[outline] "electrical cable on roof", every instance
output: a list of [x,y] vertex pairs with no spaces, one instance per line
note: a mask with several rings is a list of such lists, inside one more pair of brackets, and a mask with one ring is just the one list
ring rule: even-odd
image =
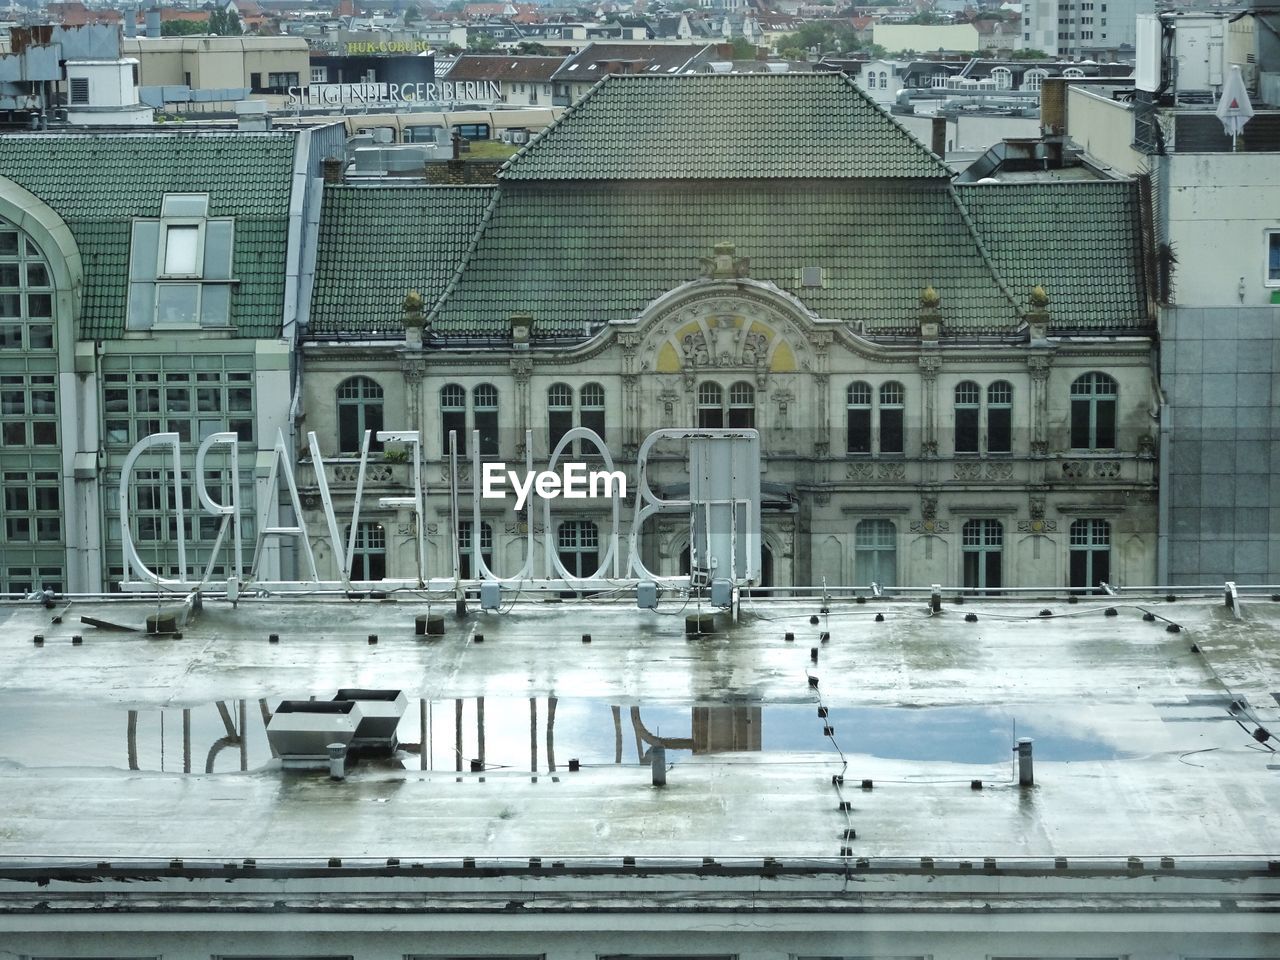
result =
[[[1231,699],[1228,711],[1238,726],[1267,751],[1274,754],[1278,751],[1267,741],[1271,736],[1269,732],[1258,719],[1244,697],[1238,695],[1223,679],[1208,657],[1199,641],[1194,639],[1191,644],[1191,651],[1199,657],[1207,668],[1215,681],[1227,692]],[[1235,714],[1242,713],[1256,727],[1250,731]],[[1183,633],[1190,633],[1187,629],[1179,624]],[[1250,743],[1250,749],[1259,750]],[[1167,619],[1156,615],[1160,619]]]

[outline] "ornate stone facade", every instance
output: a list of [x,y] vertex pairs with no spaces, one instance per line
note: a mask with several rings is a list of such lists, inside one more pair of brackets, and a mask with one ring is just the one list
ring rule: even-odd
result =
[[[443,439],[444,420],[481,430],[476,390],[487,383],[497,390],[497,450],[484,460],[546,462],[552,417],[586,424],[590,398],[604,392],[603,434],[616,464],[633,479],[637,446],[655,429],[684,426],[754,426],[762,435],[766,577],[775,586],[818,584],[984,587],[1070,584],[1082,521],[1096,538],[1087,549],[1106,552],[1106,577],[1115,582],[1147,582],[1155,573],[1155,473],[1147,405],[1151,392],[1150,341],[1079,337],[1020,343],[994,338],[965,341],[875,342],[842,323],[818,317],[792,294],[746,276],[748,265],[723,244],[703,262],[704,276],[670,290],[630,322],[611,325],[580,345],[552,351],[517,347],[457,350],[366,345],[358,369],[384,390],[383,422],[392,429],[419,420],[427,463],[427,504],[439,532],[427,534],[437,576],[451,565],[453,541]],[[314,343],[304,347],[307,422],[323,437],[336,430],[335,391],[352,373],[351,346]],[[484,509],[495,573],[509,577],[523,562],[528,519],[514,516],[509,500]],[[686,523],[667,520],[646,541],[645,563],[665,573],[678,574],[689,539]],[[552,519],[552,548],[562,548],[561,523],[580,520],[595,522],[602,556],[609,517],[591,502],[556,502]],[[397,476],[371,477],[362,518],[398,530],[405,511],[372,508],[369,493],[405,495]],[[413,575],[413,536],[387,537],[388,574]],[[1112,420],[1114,437],[1094,432],[1099,448],[1079,449],[1081,416]],[[680,459],[658,464],[652,482],[675,492],[688,480]],[[1078,381],[1099,372],[1115,390],[1080,405]],[[347,466],[337,464],[330,479],[342,513]],[[446,387],[466,400],[458,410],[442,410]],[[546,531],[537,527],[534,568],[540,571]],[[933,301],[923,309],[935,311],[945,331],[946,308]],[[976,407],[961,411],[976,384]]]

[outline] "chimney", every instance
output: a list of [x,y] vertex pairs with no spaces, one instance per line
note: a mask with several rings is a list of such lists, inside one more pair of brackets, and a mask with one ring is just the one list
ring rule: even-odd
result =
[[940,158],[945,159],[946,151],[947,121],[946,117],[934,115],[931,122],[931,150]]
[[136,8],[130,6],[125,8],[123,15],[124,38],[132,39],[137,37],[137,12]]
[[342,184],[344,181],[344,171],[345,163],[343,159],[335,157],[327,157],[322,160],[322,166],[323,182],[326,184]]
[[159,38],[162,36],[161,13],[159,8],[155,7],[147,9],[145,17],[145,36],[148,38]]
[[1041,124],[1042,135],[1049,136],[1065,134],[1066,125],[1067,99],[1067,81],[1061,78],[1045,79],[1042,84],[1040,92]]
[[265,131],[271,129],[271,118],[267,111],[267,105],[265,101],[255,100],[238,101],[235,106],[238,129],[242,131]]

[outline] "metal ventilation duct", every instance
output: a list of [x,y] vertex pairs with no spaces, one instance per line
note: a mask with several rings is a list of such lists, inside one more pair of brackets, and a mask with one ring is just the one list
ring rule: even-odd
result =
[[273,749],[287,766],[316,763],[327,768],[329,758],[328,745],[334,743],[350,745],[363,718],[360,707],[355,701],[309,701],[287,700],[280,703],[267,726],[268,739]]
[[337,692],[332,702],[357,702],[362,718],[349,745],[350,750],[393,753],[398,744],[397,728],[407,706],[407,698],[402,690],[345,688]]

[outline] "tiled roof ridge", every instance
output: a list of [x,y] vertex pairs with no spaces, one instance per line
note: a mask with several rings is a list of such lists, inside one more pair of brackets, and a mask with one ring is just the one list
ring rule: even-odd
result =
[[959,195],[955,183],[949,183],[947,189],[960,214],[963,221],[978,250],[982,260],[1012,308],[1015,318],[1021,321],[1022,311],[1015,295],[996,266],[992,257],[968,209]]
[[[920,149],[937,167],[940,173],[944,173],[949,178],[952,172],[940,158],[901,122],[888,111],[883,108],[847,74],[841,71],[836,73],[846,87],[873,109],[883,114],[909,141]],[[801,76],[808,76],[824,74],[829,75],[830,71],[815,71],[795,74]],[[792,74],[780,74],[780,76],[787,76]]]
[[325,193],[332,192],[336,194],[364,192],[420,191],[425,192],[437,192],[450,191],[454,192],[469,191],[477,194],[490,193],[494,188],[490,185],[460,184],[445,183],[437,184],[387,182],[378,180],[372,180],[368,182],[348,182],[340,184],[326,184]]
[[93,131],[17,131],[0,133],[0,139],[47,140],[157,139],[165,137],[203,137],[226,139],[281,139],[295,136],[303,128],[291,127],[280,127],[265,131],[242,131],[229,126],[222,129],[175,128],[150,129],[101,129]]
[[500,183],[508,171],[531,149],[553,136],[562,125],[567,121],[591,98],[599,91],[604,83],[612,77],[606,75],[598,80],[583,96],[566,108],[562,114],[551,123],[533,136],[513,155],[499,167],[496,176]]
[[[784,82],[783,78],[811,81],[818,78],[837,84],[886,121],[927,164],[934,169],[939,178],[952,176],[951,169],[902,123],[879,105],[846,74],[832,71],[797,71],[779,74],[767,73],[723,74],[709,73],[607,74],[600,79],[559,117],[535,136],[500,167],[497,175],[500,180],[507,176],[530,151],[555,135],[561,127],[590,103],[608,83],[620,86],[642,82],[657,84],[679,82],[683,83],[720,84],[755,82],[775,83]],[[598,179],[590,176],[583,179]]]
[[475,254],[476,249],[490,222],[502,195],[502,186],[500,182],[497,187],[492,189],[492,196],[464,254],[460,259],[447,285],[430,309],[426,319],[428,325],[433,323],[453,293]]

